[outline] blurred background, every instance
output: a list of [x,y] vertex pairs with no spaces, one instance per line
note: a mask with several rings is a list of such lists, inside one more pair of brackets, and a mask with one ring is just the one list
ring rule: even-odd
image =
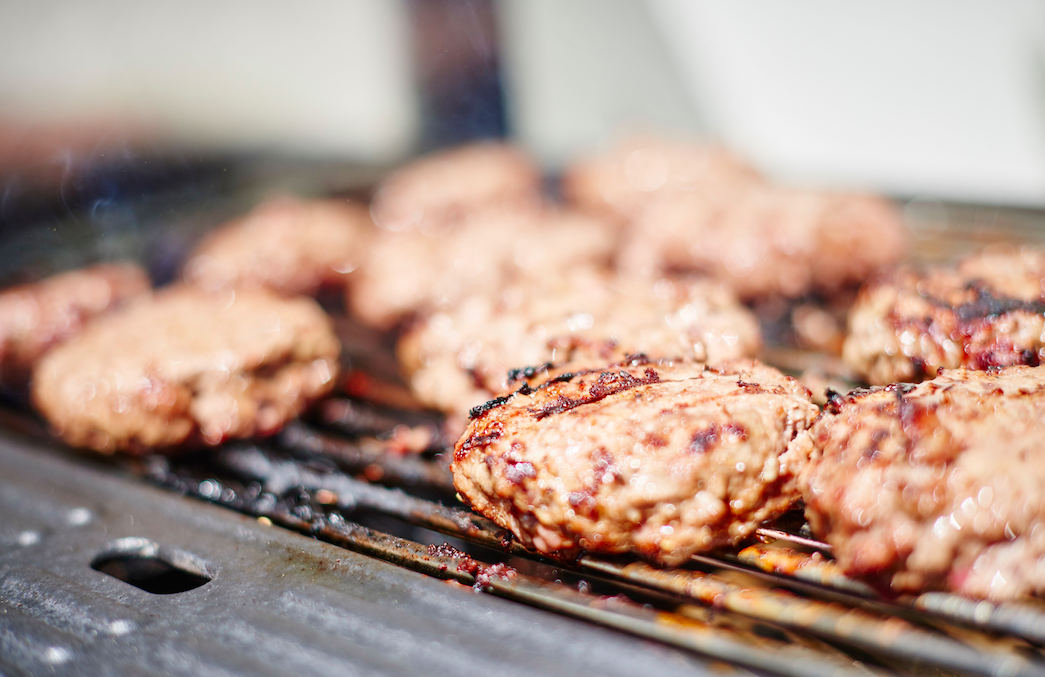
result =
[[110,209],[122,198],[186,176],[196,179],[275,159],[303,165],[385,167],[427,150],[476,138],[507,136],[525,146],[553,173],[571,158],[605,144],[624,130],[667,130],[723,141],[778,180],[872,188],[900,198],[1045,208],[1045,3],[1033,0],[837,3],[820,0],[468,0],[217,1],[41,0],[30,3],[0,0],[0,229],[87,210]]

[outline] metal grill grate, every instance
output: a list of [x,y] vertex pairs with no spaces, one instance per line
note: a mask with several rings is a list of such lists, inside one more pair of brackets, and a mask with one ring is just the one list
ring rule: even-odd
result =
[[[862,674],[890,671],[922,674],[1045,675],[1045,665],[1038,647],[1045,639],[1045,608],[1036,604],[990,604],[934,592],[917,598],[884,601],[865,585],[844,577],[830,561],[827,546],[810,538],[794,524],[762,529],[762,542],[736,552],[694,557],[691,566],[674,570],[660,570],[640,561],[584,555],[567,563],[528,551],[495,524],[455,505],[448,471],[441,457],[401,456],[382,449],[373,439],[362,443],[298,421],[269,443],[236,445],[208,457],[184,460],[153,457],[135,466],[150,481],[432,576],[454,580],[489,593],[758,670],[787,675]],[[426,547],[416,539],[432,540],[429,532],[450,536],[457,547]],[[414,540],[392,536],[389,531],[410,535],[413,528]],[[352,476],[380,477],[381,485]]]

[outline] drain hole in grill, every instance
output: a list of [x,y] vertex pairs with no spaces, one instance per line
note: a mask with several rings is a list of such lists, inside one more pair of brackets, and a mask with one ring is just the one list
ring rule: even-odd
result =
[[114,543],[92,560],[90,567],[152,594],[170,594],[181,593],[201,587],[212,579],[205,565],[196,557],[183,551],[165,548],[147,539],[125,538]]

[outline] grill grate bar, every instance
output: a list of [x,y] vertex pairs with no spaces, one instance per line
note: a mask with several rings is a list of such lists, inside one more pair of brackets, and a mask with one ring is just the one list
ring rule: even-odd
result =
[[[893,600],[894,605],[935,615],[952,622],[993,632],[1019,636],[1038,644],[1045,644],[1045,613],[1041,607],[1026,603],[994,603],[984,600],[972,600],[944,592],[930,592],[914,597],[906,596]],[[743,549],[736,557],[737,561],[759,571],[774,575],[780,582],[795,579],[864,599],[877,599],[877,595],[871,587],[847,577],[833,561],[793,550],[756,545]]]
[[[199,481],[171,472],[166,460],[153,458],[146,466],[151,479],[169,487],[341,546],[428,575],[457,582],[494,595],[535,606],[757,670],[792,677],[812,676],[836,677],[877,675],[882,673],[833,655],[742,631],[715,626],[677,612],[651,609],[621,596],[607,598],[578,591],[517,572],[504,565],[485,565],[448,546],[432,548],[348,521],[338,512],[325,513],[305,505],[293,506],[284,501],[267,499],[273,495],[266,490],[254,497],[249,489],[212,477]],[[249,450],[246,464],[242,456],[234,463],[242,470],[252,463],[258,468],[256,450]],[[277,489],[294,474],[287,472],[288,477],[271,485]],[[352,480],[358,486],[392,492]],[[356,506],[371,506],[364,495]],[[307,471],[297,474],[302,479],[311,479]],[[222,454],[227,461],[235,452]],[[414,498],[399,492],[399,497]],[[349,486],[338,482],[331,486]]]
[[[1003,674],[1022,675],[1045,674],[1045,668],[1009,651],[987,648],[978,650],[953,639],[895,618],[807,599],[790,593],[732,582],[716,574],[687,570],[663,571],[640,562],[624,564],[585,555],[572,562],[574,569],[607,576],[649,589],[679,595],[705,604],[872,652],[911,661],[922,661],[967,674],[992,675]],[[416,498],[397,490],[370,485],[337,473],[322,475],[298,467],[293,461],[271,461],[258,447],[226,451],[218,456],[219,463],[232,472],[261,483],[268,492],[281,493],[300,485],[311,491],[324,490],[332,494],[341,508],[373,508],[407,522],[485,546],[532,558],[536,555],[506,538],[508,534],[491,523],[468,512]],[[724,564],[709,558],[699,558],[714,565]]]
[[425,460],[415,454],[405,455],[392,452],[388,445],[373,439],[356,442],[321,432],[300,422],[294,422],[287,425],[275,438],[278,445],[289,452],[308,458],[319,458],[334,460],[344,471],[361,474],[369,480],[412,488],[428,488],[453,495],[452,479],[448,465]]

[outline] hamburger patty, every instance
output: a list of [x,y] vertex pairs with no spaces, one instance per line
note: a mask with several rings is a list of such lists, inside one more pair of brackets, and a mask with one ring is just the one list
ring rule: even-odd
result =
[[375,195],[371,210],[374,220],[382,229],[394,232],[441,230],[471,211],[497,205],[510,205],[514,208],[530,208],[540,203],[541,172],[521,150],[507,145],[486,142],[465,146],[432,154],[405,166],[381,183]]
[[557,273],[561,270],[586,266],[605,267],[610,263],[614,242],[606,224],[598,219],[574,212],[550,210],[521,212],[491,210],[473,213],[451,229],[431,234],[417,233],[382,233],[372,247],[368,261],[361,268],[349,292],[349,310],[371,326],[389,328],[412,313],[452,307],[459,299],[478,290],[496,291],[521,274],[538,276]]
[[348,275],[364,260],[373,229],[369,215],[363,207],[350,204],[346,201],[325,200],[305,201],[284,197],[267,200],[247,215],[211,232],[192,254],[184,269],[184,281],[210,291],[229,286],[248,289],[266,288],[288,296],[315,293],[323,286],[342,286]]
[[868,578],[897,593],[946,588],[962,595],[999,601],[1045,591],[1045,460],[1041,442],[1045,435],[1045,368],[1018,366],[988,371],[954,370],[915,386],[904,384],[879,387],[834,397],[809,434],[800,437],[798,447],[808,446],[809,461],[800,478],[807,516],[813,531],[832,545],[835,557],[847,573]]
[[464,437],[456,445],[452,467],[455,487],[474,509],[513,532],[521,542],[540,551],[637,552],[654,561],[677,566],[694,553],[736,542],[750,535],[760,523],[785,511],[799,497],[795,472],[800,461],[788,448],[794,438],[812,422],[818,411],[805,388],[771,368],[747,360],[708,369],[686,363],[633,361],[571,372],[551,371],[536,388],[529,385],[475,410]]
[[129,262],[98,265],[53,276],[42,281],[0,291],[0,385],[12,388],[25,388],[34,365],[48,349],[77,335],[91,318],[122,304],[132,297],[146,293],[150,288],[149,276],[139,267]]
[[752,313],[738,303],[728,290],[708,280],[666,280],[626,279],[591,270],[575,270],[567,274],[522,279],[500,291],[480,290],[459,301],[455,306],[421,319],[401,338],[396,351],[416,397],[426,405],[458,415],[508,389],[510,369],[591,358],[607,362],[641,352],[653,358],[678,357],[700,362],[755,356],[760,346],[759,326]]
[[106,452],[171,447],[199,442],[214,446],[226,439],[273,433],[308,404],[331,390],[338,368],[339,344],[323,311],[310,299],[285,300],[266,292],[237,291],[213,296],[186,286],[165,290],[88,324],[80,337],[49,352],[38,364],[33,374],[32,401],[67,443]]
[[940,367],[978,369],[1015,364],[1038,365],[1045,353],[1045,250],[1000,248],[973,255],[950,267],[936,267],[922,273],[906,267],[883,274],[863,289],[849,315],[849,331],[842,351],[846,363],[873,384],[918,380],[935,375]]
[[652,273],[675,270],[705,273],[730,286],[742,300],[782,297],[793,298],[812,293],[831,295],[849,286],[859,284],[882,267],[899,260],[907,238],[899,213],[889,201],[868,195],[840,194],[785,188],[766,184],[749,186],[731,193],[668,195],[652,204],[629,229],[621,249],[620,263],[623,269]]
[[763,179],[756,170],[736,156],[718,146],[676,141],[648,136],[634,136],[623,140],[605,152],[575,163],[567,169],[562,181],[563,192],[568,202],[583,210],[628,222],[639,216],[644,208],[661,197],[673,194],[715,194],[730,193],[743,186],[761,183]]

